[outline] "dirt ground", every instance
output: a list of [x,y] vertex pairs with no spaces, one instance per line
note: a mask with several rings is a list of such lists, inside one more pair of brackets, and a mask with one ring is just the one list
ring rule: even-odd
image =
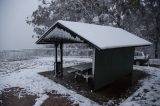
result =
[[65,97],[64,97],[61,95],[53,93],[50,93],[46,94],[50,96],[49,97],[42,105],[43,106],[80,106],[77,104],[72,104],[74,103],[70,101]]
[[125,99],[135,92],[139,87],[140,86],[138,82],[138,80],[142,79],[148,76],[147,74],[141,71],[135,70],[133,71],[132,75],[129,75],[119,80],[114,82],[114,83],[107,86],[102,89],[97,91],[93,91],[91,90],[91,86],[84,81],[86,80],[80,77],[79,77],[75,79],[74,74],[67,73],[68,69],[69,70],[71,69],[69,67],[64,69],[64,74],[63,78],[55,78],[53,74],[53,71],[51,71],[40,73],[42,75],[56,82],[61,84],[69,89],[70,89],[92,100],[102,105],[107,105],[110,100],[112,100],[113,103],[109,103],[114,105],[116,104],[118,105],[121,101]]
[[[0,106],[32,106],[36,103],[36,99],[37,97],[33,95],[28,95],[26,94],[24,89],[16,87],[14,88],[10,88],[3,90],[1,94],[0,95],[0,99],[1,101]],[[47,94],[48,96],[49,94],[49,98],[45,101],[44,102],[42,105],[43,106],[78,106],[78,104],[73,104],[73,102],[69,101],[68,98],[61,95],[57,94],[53,91]]]
[[[25,93],[25,91],[21,88],[16,87],[14,88],[10,88],[3,90],[1,95],[0,95],[2,102],[2,104],[0,105],[5,106],[31,106],[35,104],[35,102],[36,96],[28,95],[27,96]],[[25,94],[24,96],[20,94],[24,94]]]

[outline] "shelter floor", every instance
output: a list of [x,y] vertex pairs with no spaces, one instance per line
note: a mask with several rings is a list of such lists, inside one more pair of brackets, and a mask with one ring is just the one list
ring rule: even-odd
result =
[[58,78],[54,77],[53,72],[54,71],[50,71],[39,73],[42,75],[66,87],[67,88],[72,90],[88,98],[89,98],[94,101],[102,105],[104,105],[111,100],[115,106],[116,103],[118,105],[121,101],[125,99],[135,92],[139,87],[140,85],[139,86],[138,80],[145,78],[147,76],[148,76],[147,74],[141,71],[135,70],[134,70],[132,74],[125,77],[107,86],[100,90],[92,92],[91,87],[87,84],[85,79],[79,76],[80,77],[75,78],[73,73],[69,73],[66,71],[72,70],[74,70],[69,67],[65,67],[67,68],[64,68],[64,74],[63,78]]

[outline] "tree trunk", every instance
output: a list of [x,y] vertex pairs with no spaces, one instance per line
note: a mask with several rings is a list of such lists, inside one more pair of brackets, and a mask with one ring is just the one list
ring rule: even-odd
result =
[[158,58],[158,50],[159,46],[158,48],[159,40],[159,35],[160,31],[158,27],[156,28],[157,30],[155,42],[155,58]]
[[155,44],[155,58],[158,58],[158,39],[156,39]]
[[158,48],[160,34],[159,23],[159,18],[160,14],[159,13],[155,19],[156,19],[156,33],[155,46],[155,58],[158,58],[158,50],[159,46]]

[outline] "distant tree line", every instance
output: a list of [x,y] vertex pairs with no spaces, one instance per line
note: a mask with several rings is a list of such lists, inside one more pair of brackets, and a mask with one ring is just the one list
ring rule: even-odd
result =
[[34,31],[38,36],[43,34],[53,23],[60,19],[63,20],[76,21],[88,23],[92,23],[102,25],[106,25],[123,28],[124,29],[128,31],[146,39],[150,41],[154,44],[154,52],[155,58],[158,58],[158,51],[160,47],[158,47],[160,44],[160,0],[57,0],[49,1],[45,0],[41,0],[41,4],[37,7],[39,8],[33,12],[32,17],[28,17],[26,21],[29,25],[30,24],[34,26]]

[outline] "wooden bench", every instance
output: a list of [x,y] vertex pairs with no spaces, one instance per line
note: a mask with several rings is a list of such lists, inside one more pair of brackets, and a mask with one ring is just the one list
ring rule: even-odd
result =
[[93,75],[89,74],[89,71],[93,71],[91,70],[92,68],[92,63],[85,63],[77,65],[70,67],[75,70],[71,70],[68,72],[73,73],[75,73],[75,79],[77,76],[81,76],[86,79],[86,81],[87,83],[89,78],[93,78]]

